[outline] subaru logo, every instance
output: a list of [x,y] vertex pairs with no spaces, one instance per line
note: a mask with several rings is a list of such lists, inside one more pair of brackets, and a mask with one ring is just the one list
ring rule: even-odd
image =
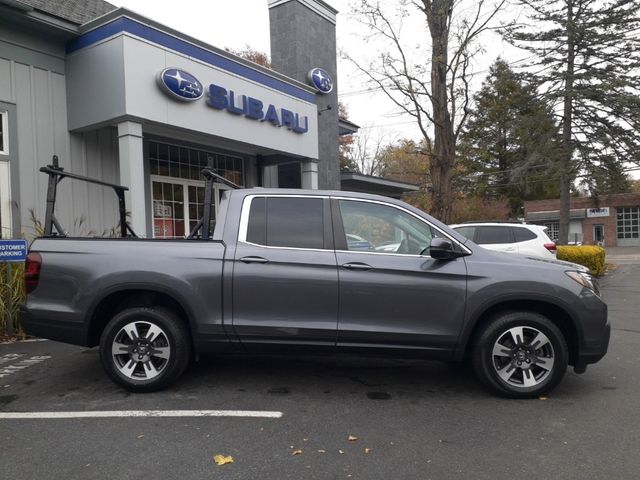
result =
[[178,68],[172,67],[162,70],[158,76],[158,82],[161,88],[170,96],[175,99],[183,101],[195,101],[202,97],[204,92],[203,85],[191,74]]
[[333,82],[330,75],[327,72],[327,71],[321,68],[314,68],[308,72],[308,79],[311,85],[317,89],[321,93],[325,94],[330,93],[333,89]]

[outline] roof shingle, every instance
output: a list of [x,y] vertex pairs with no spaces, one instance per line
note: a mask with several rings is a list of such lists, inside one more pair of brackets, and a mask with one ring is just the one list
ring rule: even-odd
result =
[[18,1],[35,9],[63,19],[76,24],[84,24],[116,8],[115,6],[103,0],[18,0]]

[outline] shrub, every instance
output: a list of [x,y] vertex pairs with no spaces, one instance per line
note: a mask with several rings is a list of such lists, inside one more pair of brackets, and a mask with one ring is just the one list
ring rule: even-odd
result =
[[582,265],[590,269],[593,276],[602,276],[605,272],[605,249],[599,246],[557,246],[557,258],[560,260],[564,260]]
[[24,334],[19,324],[18,317],[19,304],[23,302],[25,297],[24,286],[24,263],[3,263],[0,263],[0,335],[15,335],[23,338]]

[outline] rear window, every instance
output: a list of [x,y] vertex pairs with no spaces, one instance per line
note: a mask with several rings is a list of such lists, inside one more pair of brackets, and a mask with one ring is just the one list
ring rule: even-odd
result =
[[324,249],[323,199],[319,198],[279,197],[257,197],[252,200],[247,229],[247,241],[253,243],[261,245],[281,247]]
[[468,239],[473,240],[476,228],[475,226],[465,226],[461,227],[457,227],[454,229],[455,231]]
[[476,243],[481,244],[498,244],[513,243],[514,241],[511,228],[507,226],[479,226],[477,233]]
[[537,238],[536,234],[530,230],[524,227],[513,227],[513,230],[516,242],[521,242],[531,240]]

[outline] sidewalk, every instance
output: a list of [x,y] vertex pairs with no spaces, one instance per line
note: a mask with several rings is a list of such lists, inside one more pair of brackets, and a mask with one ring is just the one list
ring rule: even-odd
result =
[[606,263],[623,264],[640,264],[640,247],[606,247]]

